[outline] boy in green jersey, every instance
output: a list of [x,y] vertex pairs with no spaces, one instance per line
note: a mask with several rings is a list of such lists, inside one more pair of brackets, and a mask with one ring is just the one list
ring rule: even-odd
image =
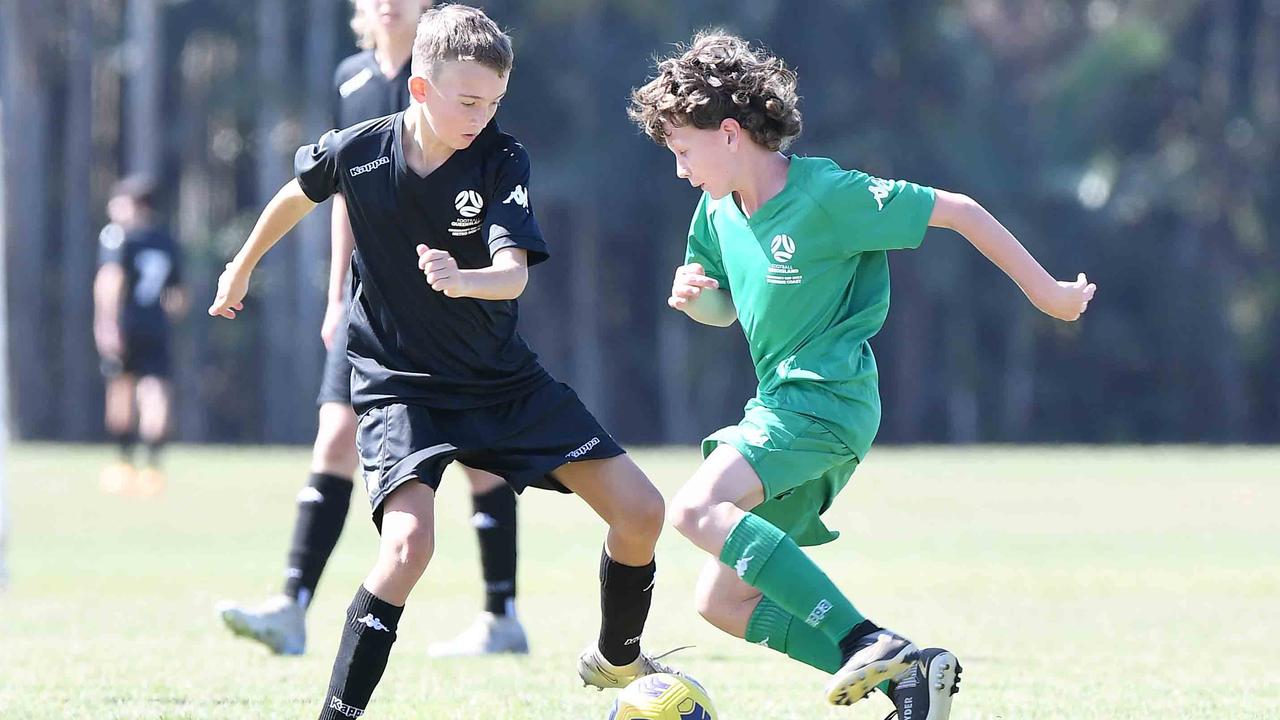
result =
[[1075,282],[1056,282],[1000,223],[969,197],[901,181],[880,180],[823,158],[788,156],[781,152],[801,131],[795,73],[777,58],[737,37],[715,31],[697,35],[691,44],[658,63],[656,77],[633,92],[629,114],[652,139],[675,154],[677,175],[704,191],[691,223],[685,264],[676,269],[669,305],[701,323],[718,326],[742,323],[760,383],[739,424],[714,433],[703,442],[704,464],[669,504],[668,518],[678,531],[711,555],[696,588],[698,611],[716,627],[832,674],[826,697],[834,704],[852,704],[879,687],[892,698],[901,718],[945,720],[961,669],[953,654],[938,648],[923,649],[866,619],[801,548],[835,539],[820,519],[871,447],[881,415],[875,359],[868,342],[885,321],[890,299],[887,250],[918,248],[928,226],[956,230],[1016,282],[1035,306],[1056,319],[1075,321],[1096,291],[1082,273]]

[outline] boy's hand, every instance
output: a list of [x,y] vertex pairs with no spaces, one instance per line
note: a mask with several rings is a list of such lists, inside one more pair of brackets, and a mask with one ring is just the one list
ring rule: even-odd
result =
[[243,310],[243,300],[248,291],[249,275],[241,272],[240,267],[234,261],[227,264],[226,268],[219,278],[216,295],[213,303],[208,310],[209,316],[218,316],[234,320],[237,311]]
[[714,279],[706,276],[703,266],[697,262],[679,266],[676,270],[670,297],[667,304],[672,308],[683,311],[690,302],[698,297],[703,289],[718,289],[718,282]]
[[449,297],[460,297],[464,295],[464,287],[465,281],[455,259],[446,251],[428,248],[424,243],[415,247],[419,257],[418,265],[424,274],[432,289],[442,293]]
[[337,335],[346,319],[346,306],[344,301],[329,301],[322,321],[321,333],[322,341],[326,349],[332,349],[334,340]]
[[1096,290],[1096,285],[1088,282],[1084,273],[1080,273],[1075,282],[1058,281],[1055,290],[1047,297],[1038,299],[1035,304],[1041,311],[1055,318],[1069,322],[1077,320],[1085,311]]

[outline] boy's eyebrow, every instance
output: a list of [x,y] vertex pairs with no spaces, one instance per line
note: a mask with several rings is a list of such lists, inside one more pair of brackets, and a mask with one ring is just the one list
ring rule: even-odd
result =
[[[471,99],[482,100],[486,99],[485,97],[477,95],[465,94],[460,94],[459,97]],[[505,92],[494,99],[500,100],[505,97]]]

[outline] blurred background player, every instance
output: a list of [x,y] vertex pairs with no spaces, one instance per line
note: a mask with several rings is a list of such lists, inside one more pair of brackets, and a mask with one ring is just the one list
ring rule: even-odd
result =
[[[107,206],[109,222],[99,234],[99,267],[94,283],[94,336],[106,380],[105,425],[120,449],[120,459],[105,469],[100,480],[104,492],[153,495],[163,490],[163,477],[159,470],[159,457],[170,427],[169,350],[170,322],[184,310],[185,300],[180,284],[180,257],[176,241],[157,223],[153,182],[143,177],[129,177],[116,185]],[[139,437],[146,448],[142,472],[136,472],[135,449]]]
[[[235,634],[261,641],[277,654],[302,654],[305,650],[305,612],[342,531],[350,501],[357,462],[355,439],[356,417],[352,407],[350,389],[351,366],[347,356],[347,307],[350,295],[348,276],[354,241],[343,195],[335,194],[331,222],[331,261],[327,305],[321,333],[328,352],[319,397],[319,423],[308,486],[301,489],[283,592],[252,608],[229,602],[219,605],[220,617]],[[362,51],[341,61],[335,74],[335,127],[345,128],[366,120],[396,113],[409,105],[410,60],[419,15],[433,3],[422,0],[354,0],[351,25]],[[528,652],[527,637],[515,614],[517,539],[515,492],[499,476],[461,466],[470,483],[486,595],[485,609],[457,638],[428,647],[434,657]]]

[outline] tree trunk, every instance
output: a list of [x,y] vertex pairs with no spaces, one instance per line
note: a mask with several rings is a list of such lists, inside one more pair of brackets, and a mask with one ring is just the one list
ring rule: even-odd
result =
[[[300,353],[309,351],[314,343],[301,342],[295,286],[299,255],[297,238],[287,237],[266,256],[255,275],[256,287],[249,300],[261,316],[261,346],[265,348],[261,398],[263,404],[261,416],[265,422],[263,440],[267,442],[297,441],[303,439],[300,419],[309,415],[302,412],[306,404],[298,389],[294,368]],[[283,138],[286,129],[281,97],[288,83],[288,8],[285,0],[260,0],[257,7],[257,75],[260,85],[258,109],[252,146],[257,157],[256,180],[257,210],[262,209],[289,177]]]
[[124,52],[126,72],[125,129],[126,174],[142,173],[159,181],[163,163],[162,98],[163,89],[162,80],[165,72],[160,0],[129,0],[127,9]]
[[92,288],[96,267],[96,237],[92,225],[92,145],[93,13],[87,2],[70,2],[67,30],[67,68],[61,171],[64,203],[62,207],[61,378],[60,438],[85,441],[99,425],[99,419],[85,409],[97,406],[99,389],[96,356],[92,333],[93,300]]
[[12,316],[9,328],[15,341],[11,352],[15,411],[14,432],[21,437],[54,435],[55,425],[47,394],[54,383],[44,346],[49,343],[47,292],[43,285],[47,273],[45,251],[50,234],[46,199],[51,196],[45,160],[51,116],[45,49],[49,20],[40,0],[11,0],[0,5],[0,31],[3,35],[4,79],[2,85],[3,125],[8,128],[22,128],[22,142],[4,141],[7,170],[22,181],[11,183],[3,200],[7,203],[7,237],[22,239],[11,244],[10,265],[15,269],[9,283],[10,297],[22,299],[22,312]]

